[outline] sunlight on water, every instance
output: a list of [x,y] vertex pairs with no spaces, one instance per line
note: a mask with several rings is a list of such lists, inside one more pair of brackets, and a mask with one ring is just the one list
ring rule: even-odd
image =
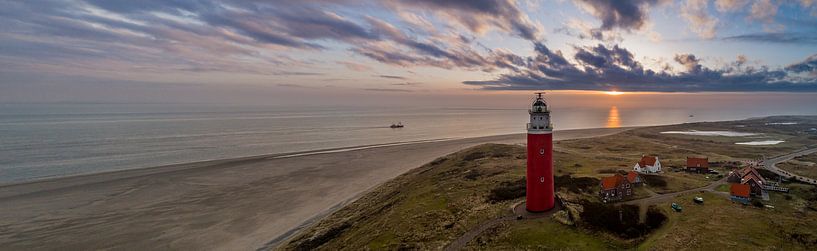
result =
[[618,108],[615,106],[611,106],[610,111],[609,109],[607,121],[605,127],[610,128],[616,128],[621,127],[621,123]]

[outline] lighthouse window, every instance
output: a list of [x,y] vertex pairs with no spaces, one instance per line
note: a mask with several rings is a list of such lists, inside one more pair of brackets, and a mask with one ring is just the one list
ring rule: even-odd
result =
[[541,149],[540,149],[539,153],[540,151],[540,155],[543,155],[545,151],[543,148]]

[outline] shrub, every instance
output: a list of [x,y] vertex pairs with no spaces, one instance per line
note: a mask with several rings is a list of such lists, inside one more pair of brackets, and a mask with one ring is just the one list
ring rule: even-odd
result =
[[607,168],[605,169],[601,169],[597,170],[597,173],[603,174],[612,173],[616,173],[617,171],[617,169],[611,168]]
[[510,200],[523,197],[526,195],[526,181],[524,177],[518,180],[511,182],[505,181],[501,182],[499,186],[492,189],[489,194],[488,198],[489,202],[496,202]]
[[645,183],[649,184],[650,186],[659,187],[666,187],[667,185],[666,179],[664,177],[657,175],[641,175],[642,179],[644,179]]
[[430,165],[435,166],[440,164],[446,161],[447,160],[449,160],[445,157],[442,157],[438,158],[429,163]]
[[584,210],[580,215],[583,222],[589,225],[589,227],[606,231],[613,233],[625,238],[635,238],[643,236],[647,234],[652,230],[659,228],[667,219],[663,212],[654,206],[650,206],[647,211],[646,223],[639,223],[639,210],[638,206],[630,205],[613,206],[611,205],[586,201],[583,201],[582,205]]
[[478,151],[473,151],[475,152],[471,152],[465,155],[463,158],[464,161],[472,161],[474,160],[483,158],[488,157],[488,154],[486,152]]
[[600,180],[595,178],[589,177],[578,177],[574,178],[569,175],[564,175],[560,176],[556,176],[554,180],[554,185],[556,189],[564,187],[570,192],[579,193],[583,190],[587,190],[594,187],[599,185]]
[[464,178],[465,178],[469,180],[475,180],[482,175],[481,174],[481,173],[475,170],[470,170],[466,172]]
[[764,205],[761,201],[757,200],[753,200],[751,204],[756,207],[763,207]]

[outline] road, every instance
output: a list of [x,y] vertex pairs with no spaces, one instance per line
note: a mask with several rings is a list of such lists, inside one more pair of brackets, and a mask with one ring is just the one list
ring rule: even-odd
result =
[[809,148],[811,149],[806,149],[796,152],[770,159],[765,160],[764,164],[764,168],[777,174],[781,176],[789,179],[793,179],[802,182],[817,185],[817,180],[810,178],[797,175],[785,170],[779,169],[775,164],[782,162],[787,161],[798,156],[808,155],[810,154],[817,153],[817,148]]
[[669,201],[675,197],[681,195],[703,191],[714,192],[712,193],[728,196],[728,193],[720,192],[714,190],[720,185],[726,183],[726,177],[725,177],[717,181],[713,182],[706,186],[697,188],[670,193],[662,194],[655,195],[650,197],[640,199],[627,201],[616,203],[617,204],[627,204],[634,205],[645,204],[649,205]]

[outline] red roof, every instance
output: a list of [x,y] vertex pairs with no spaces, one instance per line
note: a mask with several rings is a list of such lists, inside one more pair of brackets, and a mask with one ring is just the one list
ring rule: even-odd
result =
[[687,167],[697,167],[695,168],[702,167],[707,168],[709,167],[708,158],[708,157],[701,158],[691,157],[687,157]]
[[601,183],[602,189],[605,190],[614,189],[626,179],[620,174],[615,174],[615,175],[608,177],[606,177],[602,178]]
[[657,160],[658,159],[654,156],[642,156],[642,157],[638,164],[643,167],[646,166],[654,166]]
[[734,196],[744,197],[748,198],[750,195],[750,186],[747,184],[736,184],[732,183],[730,189],[730,194]]
[[635,183],[636,178],[639,176],[637,172],[633,171],[629,171],[627,175],[627,178],[628,182],[633,183]]
[[742,178],[741,182],[742,184],[746,184],[750,181],[753,181],[759,185],[762,185],[763,181],[764,180],[762,180],[753,174],[750,173]]
[[757,171],[757,170],[751,167],[746,167],[742,169],[740,174],[742,179],[747,179],[747,176],[751,176],[750,175],[755,177],[757,181],[764,182],[765,182],[765,180]]

